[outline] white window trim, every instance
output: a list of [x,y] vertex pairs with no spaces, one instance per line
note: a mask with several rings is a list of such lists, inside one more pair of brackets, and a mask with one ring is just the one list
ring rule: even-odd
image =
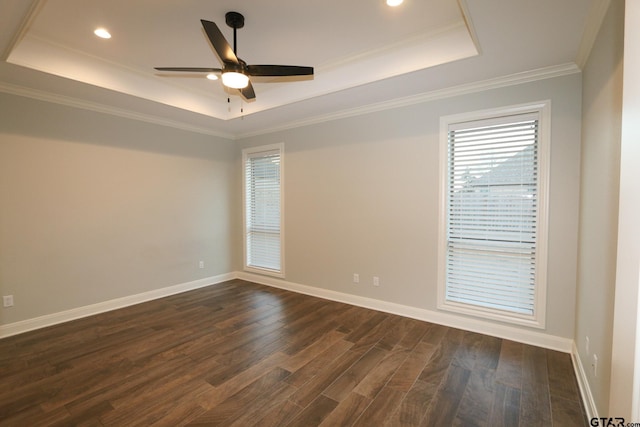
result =
[[[285,169],[284,142],[266,145],[248,148],[242,150],[242,198],[243,224],[243,269],[248,272],[280,278],[285,278],[285,255],[284,220],[284,194],[285,189],[284,184],[284,173]],[[246,204],[247,204],[245,167],[247,159],[251,154],[276,150],[280,151],[280,269],[279,271],[247,265],[247,213]]]
[[[546,321],[546,298],[547,276],[548,240],[548,212],[551,129],[550,125],[551,115],[551,100],[544,100],[539,102],[445,116],[440,118],[439,190],[438,278],[437,309],[515,324],[544,329]],[[537,234],[537,243],[535,300],[534,315],[521,315],[498,310],[470,305],[446,300],[447,217],[448,178],[447,174],[448,132],[449,124],[467,122],[511,115],[530,113],[539,113],[539,189],[540,195],[538,207],[539,219]]]

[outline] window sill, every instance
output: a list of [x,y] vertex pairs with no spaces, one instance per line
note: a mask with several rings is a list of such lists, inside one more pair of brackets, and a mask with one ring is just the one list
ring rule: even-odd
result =
[[437,307],[439,310],[462,314],[486,320],[493,320],[505,323],[540,329],[545,329],[544,319],[539,319],[534,316],[523,315],[487,308],[466,304],[448,301],[443,302],[439,302]]
[[250,266],[244,266],[244,271],[256,274],[273,277],[280,278],[284,279],[284,272],[269,269]]

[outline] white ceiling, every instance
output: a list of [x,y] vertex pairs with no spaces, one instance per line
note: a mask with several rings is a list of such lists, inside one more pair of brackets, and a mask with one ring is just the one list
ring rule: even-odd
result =
[[[0,90],[234,138],[343,115],[450,92],[481,82],[502,82],[577,71],[594,25],[598,0],[406,0],[400,7],[390,8],[381,0],[325,0],[319,3],[294,0],[246,1],[230,0],[205,1],[201,0],[0,0],[4,17],[0,32]],[[209,81],[202,75],[170,75],[153,70],[158,66],[211,67],[221,66],[201,27],[200,18],[216,22],[229,42],[233,44],[233,31],[224,23],[224,13],[233,10],[245,15],[245,27],[237,31],[238,56],[250,64],[276,64],[314,66],[314,79],[286,82],[252,77],[257,99],[248,104],[233,92],[226,92],[220,81]],[[99,26],[107,27],[113,36],[109,41],[94,37],[93,30]]]

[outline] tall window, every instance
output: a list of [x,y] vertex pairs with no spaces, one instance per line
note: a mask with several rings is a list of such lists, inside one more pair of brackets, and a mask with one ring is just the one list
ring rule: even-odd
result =
[[443,210],[441,216],[440,256],[439,307],[445,309],[544,328],[546,273],[546,180],[548,165],[548,126],[549,104],[517,107],[468,115],[446,117],[442,119],[442,194]]
[[282,256],[283,229],[282,212],[283,201],[282,196],[283,144],[276,144],[243,150],[244,188],[244,241],[245,269],[282,277],[284,272]]

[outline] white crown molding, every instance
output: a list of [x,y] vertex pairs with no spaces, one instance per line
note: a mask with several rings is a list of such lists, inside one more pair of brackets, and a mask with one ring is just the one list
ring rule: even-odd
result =
[[106,114],[128,119],[159,125],[201,134],[223,138],[230,140],[235,140],[234,135],[192,125],[147,114],[140,113],[129,110],[114,107],[98,103],[36,89],[11,84],[4,82],[0,82],[0,92],[34,99],[80,109]]
[[[419,45],[429,40],[436,39],[441,36],[459,29],[464,29],[468,32],[469,38],[475,43],[465,20],[466,16],[461,16],[461,19],[437,29],[429,32],[423,32],[416,35],[361,52],[353,54],[349,54],[325,64],[315,67],[318,74],[325,74],[335,69],[364,60],[378,57],[382,54],[395,51],[407,46]],[[405,70],[402,74],[416,71],[418,70]],[[386,78],[398,75],[395,73],[382,78]],[[335,92],[332,90],[322,94]],[[364,84],[371,83],[366,81]]]
[[46,327],[82,318],[117,309],[153,300],[188,291],[220,283],[234,278],[235,274],[231,273],[227,273],[184,283],[150,291],[72,309],[35,318],[8,324],[0,325],[0,338],[3,338]]
[[571,356],[575,374],[585,410],[588,419],[599,418],[597,408],[589,384],[588,379],[580,358],[575,342],[574,341],[572,348]]
[[33,0],[25,16],[11,40],[4,51],[0,56],[0,60],[6,61],[10,54],[25,36],[32,23],[46,2],[46,0]]
[[174,128],[191,132],[223,138],[232,141],[331,121],[346,118],[448,98],[473,93],[578,73],[581,71],[575,63],[568,63],[509,75],[471,83],[368,105],[317,116],[254,132],[239,134],[234,134],[221,132],[155,116],[136,112],[41,90],[0,82],[0,92],[26,97],[47,102],[88,110],[120,117]]
[[423,309],[355,295],[294,283],[279,279],[262,276],[246,272],[237,272],[235,277],[243,280],[287,290],[303,294],[371,309],[469,331],[483,334],[571,354],[573,346],[573,339],[555,336],[528,329],[498,324],[448,313]]
[[575,61],[580,70],[585,67],[596,39],[603,21],[609,8],[611,0],[596,0],[593,1],[587,17],[584,31],[582,36],[581,41]]
[[472,40],[479,55],[483,54],[481,48],[475,27],[472,20],[470,12],[468,8],[467,0],[458,0],[458,5],[460,9],[465,24]]
[[[157,72],[152,73],[107,59],[89,52],[85,52],[34,34],[28,33],[22,39],[19,46],[8,56],[7,63],[86,84],[163,104],[216,119],[225,121],[237,117],[230,114],[225,96],[214,96],[212,92],[200,91],[188,84],[178,85],[174,79],[162,79],[157,77]],[[86,72],[87,68],[95,72]],[[178,103],[175,99],[182,99]]]
[[[228,110],[221,97],[210,96],[184,85],[172,84],[170,79],[166,79],[161,83],[147,71],[132,67],[85,52],[34,34],[22,32],[19,38],[20,44],[14,43],[12,49],[17,48],[7,55],[7,62],[46,73],[131,95],[223,120],[232,120],[289,104],[326,95],[362,85],[477,55],[477,40],[473,40],[468,21],[461,11],[460,15],[455,21],[433,30],[364,51],[355,55],[350,54],[324,65],[318,66],[313,86],[302,92],[299,88],[278,85],[270,90],[261,91],[261,102],[242,112]],[[187,102],[181,93],[187,91],[200,102]],[[412,61],[403,60],[407,49],[416,51]],[[103,71],[89,73],[77,68],[78,63],[84,68]],[[363,68],[376,71],[372,74],[362,72]],[[106,72],[110,78],[106,79],[101,76]]]
[[557,77],[574,74],[581,72],[580,68],[575,63],[567,63],[513,74],[486,80],[465,84],[443,89],[391,100],[317,116],[307,119],[291,122],[287,124],[266,129],[259,131],[241,134],[237,135],[235,139],[242,139],[326,122],[397,108],[468,94],[532,82]]

